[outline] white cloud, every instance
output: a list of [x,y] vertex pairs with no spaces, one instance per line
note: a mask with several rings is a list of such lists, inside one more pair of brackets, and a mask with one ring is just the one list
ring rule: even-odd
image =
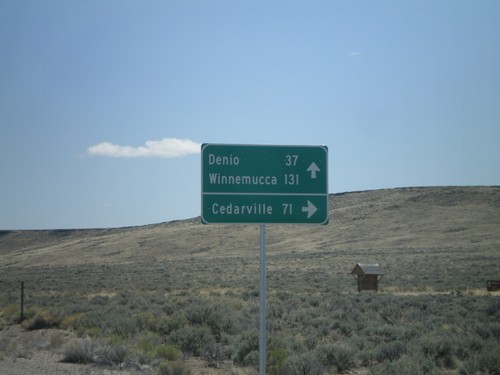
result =
[[359,58],[361,57],[361,53],[356,51],[353,51],[349,53],[348,56],[349,57],[354,59]]
[[87,148],[87,154],[94,156],[104,156],[120,158],[145,157],[158,157],[171,158],[184,156],[190,154],[195,154],[200,153],[201,144],[195,142],[188,139],[165,138],[158,141],[154,140],[145,142],[145,145],[137,147],[117,145],[109,142],[104,142]]

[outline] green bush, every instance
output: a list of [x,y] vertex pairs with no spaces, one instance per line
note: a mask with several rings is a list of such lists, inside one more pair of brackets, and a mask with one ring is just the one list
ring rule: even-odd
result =
[[287,369],[287,363],[288,355],[285,349],[280,348],[276,349],[269,350],[267,358],[267,369],[268,373],[272,375],[276,375],[285,374]]
[[158,349],[161,345],[162,341],[161,337],[157,334],[147,331],[137,336],[136,338],[137,342],[136,343],[137,355],[139,355],[139,362],[146,363],[154,358],[157,354]]
[[70,314],[72,315],[65,316],[61,321],[60,328],[64,329],[75,328],[75,326],[80,314]]
[[130,311],[126,308],[122,306],[110,305],[111,306],[102,307],[86,312],[78,316],[78,318],[74,324],[75,329],[79,332],[84,333],[82,332],[97,331],[94,329],[98,327],[98,331],[107,334],[114,334],[123,338],[130,338],[139,333],[139,328],[137,320],[131,317]]
[[158,323],[157,326],[157,331],[161,334],[168,336],[169,335],[173,332],[183,327],[187,324],[187,320],[182,316],[173,316],[175,317],[170,317],[161,319]]
[[178,361],[174,361],[172,362],[165,362],[161,363],[158,369],[158,375],[191,375],[191,370],[184,362]]
[[157,327],[156,326],[157,322],[153,314],[149,312],[142,312],[134,315],[135,323],[137,327],[138,331],[148,330],[151,331],[157,331]]
[[91,328],[98,328],[101,330],[102,325],[105,319],[103,312],[100,310],[93,310],[77,316],[76,322],[74,324],[74,328],[80,331],[85,331]]
[[236,363],[247,366],[250,365],[257,365],[258,363],[259,337],[258,330],[244,331],[239,337],[235,345],[236,346],[236,350],[233,358]]
[[234,319],[227,307],[216,303],[205,301],[191,305],[185,312],[186,319],[193,325],[204,325],[209,327],[217,342],[220,342],[222,337],[223,333],[232,333],[234,326]]
[[[20,306],[17,304],[11,304],[4,306],[0,311],[0,317],[2,321],[4,321],[5,326],[6,325],[11,325],[19,322],[20,316]],[[0,329],[2,328],[1,326]]]
[[157,357],[171,361],[179,360],[180,359],[182,355],[181,351],[174,346],[173,345],[169,345],[163,344],[165,345],[160,345],[157,349]]
[[210,330],[207,326],[186,326],[181,328],[170,335],[169,338],[174,344],[181,348],[182,351],[188,354],[196,356],[201,356],[215,344],[215,340]]
[[139,330],[136,323],[136,320],[131,318],[122,316],[118,316],[115,321],[110,324],[111,328],[111,333],[124,338],[130,338],[137,334]]

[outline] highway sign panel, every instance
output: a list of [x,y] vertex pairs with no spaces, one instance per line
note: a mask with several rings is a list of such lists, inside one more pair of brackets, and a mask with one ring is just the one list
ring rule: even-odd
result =
[[281,223],[326,224],[328,220],[328,151],[326,146],[292,146],[202,144],[201,152],[202,160],[202,223]]

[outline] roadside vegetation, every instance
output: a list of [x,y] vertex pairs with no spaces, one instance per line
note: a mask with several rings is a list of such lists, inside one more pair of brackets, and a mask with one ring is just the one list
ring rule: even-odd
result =
[[[268,374],[340,374],[363,368],[370,374],[500,374],[500,297],[490,294],[477,295],[473,292],[409,293],[339,292],[317,282],[311,292],[311,279],[302,287],[297,282],[293,289],[268,290]],[[76,339],[51,338],[67,362],[115,367],[146,366],[160,374],[188,374],[194,372],[189,359],[196,358],[203,361],[206,373],[256,374],[258,363],[258,292],[257,288],[204,288],[196,278],[190,280],[196,284],[187,289],[172,285],[163,290],[115,287],[109,290],[84,289],[85,283],[78,289],[65,290],[63,276],[56,291],[41,283],[29,289],[23,327],[27,330],[56,329],[74,332]],[[1,311],[2,326],[15,324],[20,315],[17,298],[12,294],[2,294]],[[5,356],[12,347],[0,347]]]
[[[407,188],[332,195],[331,220],[328,226],[269,226],[267,238],[267,373],[271,375],[322,375],[345,374],[368,375],[500,375],[500,292],[486,292],[486,280],[500,278],[500,187],[440,188]],[[28,358],[38,351],[56,352],[62,361],[133,373],[169,375],[206,374],[254,375],[258,373],[259,262],[258,255],[258,230],[253,226],[204,226],[193,220],[140,227],[81,231],[0,231],[0,335],[0,358]],[[350,273],[357,262],[380,263],[386,273],[379,285],[380,292],[357,292],[357,285]],[[25,286],[25,319],[19,329],[21,280]],[[13,329],[32,334],[16,340]]]

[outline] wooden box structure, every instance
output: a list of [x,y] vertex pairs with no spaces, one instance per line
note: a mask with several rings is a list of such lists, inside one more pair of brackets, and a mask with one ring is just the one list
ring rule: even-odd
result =
[[500,291],[500,280],[487,280],[487,291]]
[[381,267],[378,263],[372,264],[357,263],[351,273],[354,278],[357,278],[358,288],[358,292],[361,292],[363,290],[373,290],[378,291],[378,282],[381,280],[385,273]]

